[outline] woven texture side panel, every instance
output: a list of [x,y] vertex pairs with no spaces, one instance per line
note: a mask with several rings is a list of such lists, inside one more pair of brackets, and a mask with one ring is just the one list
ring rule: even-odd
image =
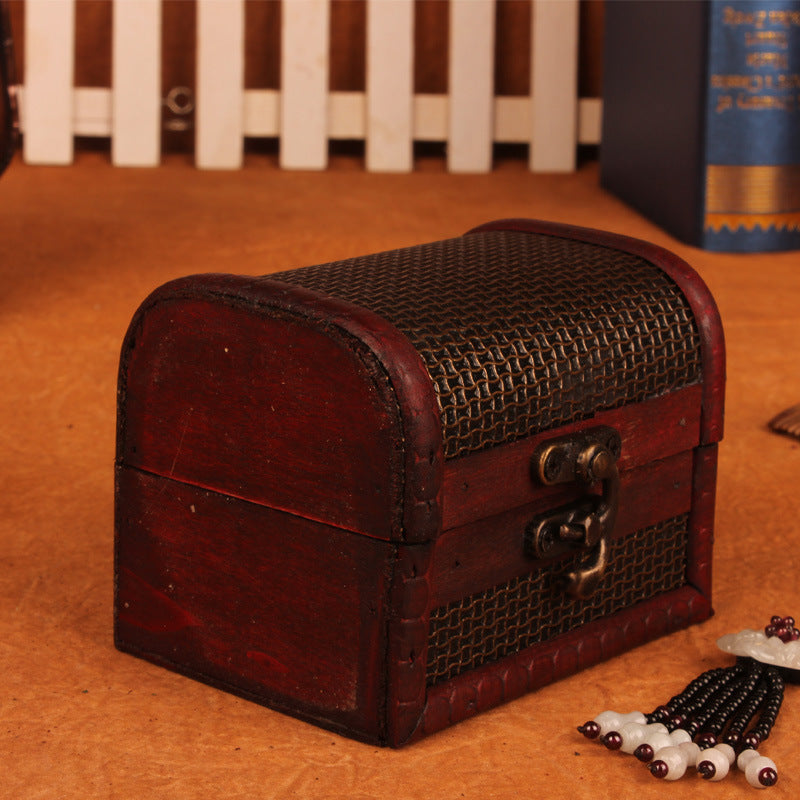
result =
[[597,411],[635,403],[700,381],[700,341],[690,307],[674,283],[660,270],[638,256],[592,244],[550,236],[509,231],[493,231],[275,274],[268,276],[358,304],[384,317],[408,337],[423,359],[435,388],[443,426],[445,458],[452,458],[513,441],[594,415]]
[[632,535],[613,541],[610,546],[610,565],[599,590],[588,600],[574,600],[555,584],[553,567],[547,567],[431,611],[426,680],[431,685],[557,636],[594,620],[610,617],[622,609],[680,587],[686,583],[686,558],[688,539],[688,515],[682,515],[638,531]]

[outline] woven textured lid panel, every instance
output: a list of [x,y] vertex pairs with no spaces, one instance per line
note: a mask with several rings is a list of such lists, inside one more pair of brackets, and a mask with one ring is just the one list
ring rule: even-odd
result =
[[279,273],[267,276],[355,303],[384,317],[408,337],[426,364],[438,401],[442,418],[445,457],[451,458],[513,441],[532,434],[592,416],[595,412],[641,401],[700,381],[699,335],[689,306],[677,286],[659,269],[638,256],[600,246],[552,236],[510,231],[494,231]]

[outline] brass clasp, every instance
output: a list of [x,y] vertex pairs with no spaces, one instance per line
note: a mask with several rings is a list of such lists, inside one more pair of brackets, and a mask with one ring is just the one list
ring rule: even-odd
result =
[[621,438],[615,430],[605,425],[545,442],[536,449],[532,461],[532,470],[537,480],[545,485],[579,482],[588,489],[597,484],[602,483],[601,496],[587,496],[572,504],[559,508],[533,519],[526,528],[525,541],[526,552],[533,558],[554,558],[580,550],[591,550],[590,558],[578,568],[564,575],[567,591],[577,598],[588,598],[597,588],[608,564],[608,540],[616,520],[619,498],[619,475],[616,463],[621,450]]

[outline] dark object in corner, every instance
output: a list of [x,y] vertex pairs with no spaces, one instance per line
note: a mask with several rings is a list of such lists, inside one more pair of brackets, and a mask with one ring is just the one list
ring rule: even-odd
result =
[[0,175],[4,172],[14,155],[17,145],[19,133],[16,100],[16,85],[12,36],[8,12],[5,4],[0,2]]
[[783,411],[770,420],[768,424],[769,429],[774,432],[790,436],[796,439],[800,440],[800,404],[791,407]]
[[797,79],[800,69],[800,28],[792,15],[800,15],[800,1],[778,0],[767,4],[753,0],[721,1],[619,0],[607,3],[601,150],[601,184],[681,241],[715,251],[750,252],[800,248],[800,108]]

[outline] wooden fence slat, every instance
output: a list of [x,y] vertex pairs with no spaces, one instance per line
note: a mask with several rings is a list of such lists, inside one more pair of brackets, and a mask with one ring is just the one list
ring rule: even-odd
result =
[[236,169],[243,165],[244,90],[244,0],[197,0],[197,80],[195,122],[196,127],[195,160],[198,167],[209,169]]
[[368,0],[367,16],[366,90],[367,112],[366,166],[369,171],[409,172],[413,164],[413,64],[414,8],[413,0]]
[[277,137],[279,133],[280,99],[280,91],[272,89],[249,89],[244,91],[244,125],[243,132],[245,136],[256,137]]
[[155,166],[160,162],[161,105],[161,0],[114,0],[112,40],[112,129],[111,151],[112,163],[118,166]]
[[[531,0],[531,93],[529,97],[494,97],[493,85],[496,0],[454,0],[450,1],[449,95],[413,94],[415,0],[367,0],[366,91],[328,91],[331,0],[282,0],[281,88],[243,90],[245,0],[197,0],[197,67],[196,160],[199,167],[240,168],[244,137],[279,137],[281,168],[325,169],[330,139],[365,139],[366,169],[377,171],[412,170],[414,141],[446,142],[450,171],[489,171],[493,142],[528,142],[530,168],[535,171],[567,171],[575,169],[577,144],[599,144],[602,99],[577,97],[578,0]],[[26,85],[17,88],[26,161],[33,163],[71,163],[74,136],[111,136],[111,158],[115,165],[154,165],[159,163],[161,135],[161,20],[163,0],[113,0],[112,89],[73,86],[76,0],[25,0]]]
[[279,159],[281,167],[291,169],[324,169],[327,165],[328,144],[327,129],[328,120],[329,28],[330,9],[328,0],[285,0],[282,4],[280,151]]
[[494,96],[494,47],[495,7],[494,0],[450,0],[449,83],[449,132],[447,150],[448,169],[452,172],[485,172],[491,170]]
[[442,142],[447,140],[448,126],[449,101],[447,95],[433,94],[417,94],[414,98],[414,141]]
[[[112,90],[100,88],[76,88],[73,94],[73,130],[76,135],[89,136],[112,136]],[[331,92],[329,96],[329,139],[362,139],[366,137],[365,100],[362,92]],[[521,96],[494,97],[494,141],[502,143],[527,143],[529,139],[531,106],[529,98]],[[246,90],[244,96],[244,135],[252,137],[277,137],[279,133],[279,92],[275,90]],[[414,99],[414,141],[443,142],[447,137],[448,99],[446,95],[429,95],[416,95]],[[580,144],[599,145],[602,102],[599,98],[584,98],[578,101],[578,140]],[[17,99],[24,118],[25,99],[24,88],[18,88]]]
[[25,13],[25,88],[23,154],[26,162],[36,164],[70,164],[73,159],[73,133],[72,129],[74,60],[75,0],[26,0]]
[[577,122],[578,0],[532,0],[531,85],[532,121],[529,157],[529,168],[535,172],[574,171],[576,162]]
[[73,106],[72,131],[74,136],[101,137],[110,137],[112,133],[112,91],[106,88],[98,87],[85,87],[81,89],[73,89]]
[[582,98],[578,100],[578,143],[584,145],[597,145],[600,143],[602,123],[602,102],[601,98],[593,98]]
[[341,139],[366,139],[365,103],[365,93],[341,91],[328,93],[327,134],[328,140]]

